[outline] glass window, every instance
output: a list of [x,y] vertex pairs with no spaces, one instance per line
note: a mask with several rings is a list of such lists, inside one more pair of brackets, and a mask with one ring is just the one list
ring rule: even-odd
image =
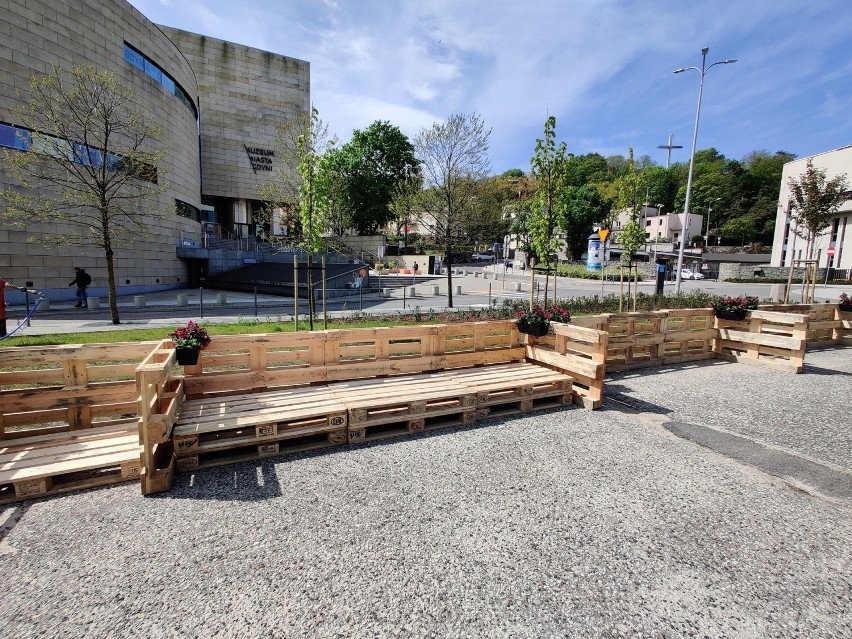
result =
[[131,64],[136,67],[143,71],[145,70],[144,58],[141,54],[130,47],[125,42],[124,51],[124,59]]
[[0,123],[0,147],[4,147],[21,150],[29,150],[31,143],[31,136],[29,131],[11,125]]
[[166,89],[170,93],[175,94],[175,83],[167,74],[163,73],[161,77],[161,83]]
[[145,66],[145,73],[154,79],[157,83],[162,83],[162,71],[152,62],[146,58],[144,62]]
[[126,43],[124,45],[124,57],[126,61],[146,73],[146,74],[164,87],[166,91],[173,94],[192,111],[194,117],[197,121],[198,116],[196,108],[192,101],[186,93],[174,80],[170,75],[161,69],[158,65],[141,53]]

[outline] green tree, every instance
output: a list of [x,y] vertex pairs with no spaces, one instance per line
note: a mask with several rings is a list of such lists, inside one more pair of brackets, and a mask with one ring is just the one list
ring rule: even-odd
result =
[[532,201],[528,199],[519,201],[509,206],[509,211],[511,215],[511,219],[509,231],[516,239],[518,248],[524,253],[528,260],[531,258],[539,259],[533,247],[530,225],[532,217]]
[[[533,198],[533,211],[530,227],[533,248],[536,254],[546,262],[551,262],[558,250],[558,240],[556,236],[557,221],[563,213],[565,192],[567,187],[567,162],[565,141],[556,145],[556,118],[550,115],[545,122],[544,137],[536,140],[535,154],[531,159],[531,172],[535,181],[535,192]],[[545,278],[544,300],[548,299],[548,278]]]
[[566,194],[566,205],[559,217],[559,225],[565,236],[565,246],[566,252],[570,259],[578,260],[587,246],[588,236],[592,233],[594,225],[602,222],[608,218],[613,204],[611,200],[602,196],[594,186],[586,185],[581,187],[569,187]]
[[49,246],[72,245],[95,245],[103,251],[107,265],[109,305],[113,325],[120,323],[116,297],[115,252],[141,235],[150,235],[159,217],[174,214],[174,210],[159,210],[156,200],[165,189],[156,172],[166,152],[159,146],[158,131],[136,107],[137,100],[132,88],[121,85],[113,74],[88,67],[73,68],[67,75],[56,66],[50,75],[31,78],[29,89],[29,100],[14,111],[22,126],[32,132],[25,141],[26,150],[5,150],[3,165],[19,186],[5,189],[2,195],[6,205],[3,215],[5,220],[25,227],[34,222],[45,224],[49,230],[39,240]]
[[363,131],[355,130],[351,140],[342,146],[336,163],[340,176],[344,180],[343,191],[347,200],[345,207],[350,213],[352,222],[359,235],[371,235],[394,218],[391,203],[400,183],[414,181],[419,168],[413,145],[400,129],[386,121],[376,121]]
[[796,223],[795,231],[798,236],[806,240],[808,259],[813,259],[814,243],[815,237],[828,228],[839,207],[848,197],[847,193],[848,187],[846,174],[841,174],[827,180],[825,170],[815,167],[809,159],[804,172],[797,178],[788,178],[791,201],[791,214]]
[[477,198],[481,195],[482,181],[489,173],[488,144],[491,130],[486,128],[481,116],[475,113],[470,115],[460,114],[451,116],[444,123],[434,123],[431,128],[421,130],[414,140],[416,155],[420,164],[424,188],[419,196],[419,208],[422,214],[420,223],[429,230],[444,251],[446,260],[448,288],[448,306],[453,307],[452,268],[452,250],[464,239],[462,230],[465,219],[475,207]]
[[738,240],[742,246],[757,234],[757,228],[754,219],[749,216],[743,216],[731,219],[721,226],[720,231],[721,237],[732,238]]
[[[312,107],[311,112],[298,115],[281,125],[276,132],[276,144],[282,157],[287,159],[276,167],[273,178],[268,184],[260,188],[261,197],[267,202],[266,213],[295,210],[299,218],[301,231],[298,243],[308,254],[309,266],[313,261],[313,255],[324,248],[322,234],[329,228],[329,215],[334,182],[337,176],[334,163],[336,139],[329,134],[328,127],[319,117],[318,109]],[[311,329],[316,310],[313,289],[313,270],[308,268],[309,314]]]

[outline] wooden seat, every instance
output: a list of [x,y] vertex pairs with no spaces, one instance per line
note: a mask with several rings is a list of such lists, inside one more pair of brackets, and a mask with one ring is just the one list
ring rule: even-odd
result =
[[[174,440],[178,471],[234,461],[234,456],[243,459],[273,455],[288,451],[305,450],[322,446],[346,443],[346,408],[325,385],[296,387],[273,391],[243,394],[224,397],[188,400],[183,404],[174,429]],[[224,458],[221,451],[238,449]]]
[[141,468],[138,427],[135,422],[131,425],[124,424],[3,441],[0,447],[0,504],[18,500],[139,478]]

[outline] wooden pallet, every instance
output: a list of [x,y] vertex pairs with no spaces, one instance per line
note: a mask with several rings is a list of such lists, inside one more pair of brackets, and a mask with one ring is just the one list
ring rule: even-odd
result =
[[458,425],[469,425],[488,416],[488,409],[479,409],[467,407],[459,407],[451,411],[434,411],[428,414],[398,418],[394,421],[373,422],[359,425],[350,425],[348,429],[348,443],[356,443],[433,430]]
[[[350,442],[365,441],[380,433],[385,436],[425,430],[427,423],[451,421],[455,423],[475,420],[476,406],[476,395],[452,380],[439,374],[419,374],[333,383],[330,388],[348,411],[348,437]],[[447,415],[452,416],[445,420],[434,419]],[[386,424],[388,428],[377,428]]]
[[[563,373],[530,363],[514,363],[508,364],[448,371],[439,374],[468,389],[476,394],[476,405],[478,409],[495,407],[506,404],[518,404],[518,411],[531,410],[540,405],[570,405],[572,401],[572,377]],[[543,402],[537,401],[546,398],[556,398],[555,401]]]
[[346,443],[347,410],[326,386],[305,386],[270,392],[185,401],[174,429],[174,442],[177,470],[183,471],[244,460]]
[[0,504],[80,489],[138,479],[141,471],[140,450],[137,427],[126,424],[15,439],[0,446]]

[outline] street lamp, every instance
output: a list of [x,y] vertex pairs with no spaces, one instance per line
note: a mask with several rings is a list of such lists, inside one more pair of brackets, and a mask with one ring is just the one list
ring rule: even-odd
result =
[[705,247],[709,247],[709,237],[710,223],[710,219],[712,208],[713,203],[721,200],[721,198],[715,198],[708,203],[707,227],[705,237]]
[[680,242],[676,275],[676,292],[680,293],[681,281],[681,275],[690,210],[692,178],[693,180],[694,161],[699,124],[704,78],[707,71],[715,65],[735,63],[737,59],[729,59],[716,62],[706,67],[706,57],[710,47],[703,47],[702,52],[702,67],[688,67],[677,69],[673,73],[679,73],[689,70],[697,70],[700,74],[700,82],[694,130],[688,175],[688,179],[684,209],[684,220]]

